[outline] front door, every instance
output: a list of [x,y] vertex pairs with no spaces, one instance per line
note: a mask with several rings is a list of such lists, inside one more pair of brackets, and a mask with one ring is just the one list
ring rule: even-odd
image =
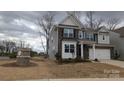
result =
[[89,49],[88,45],[85,45],[84,43],[83,49],[84,53],[83,51],[84,57],[84,59],[89,59]]
[[81,58],[81,45],[79,43],[77,46],[77,57]]

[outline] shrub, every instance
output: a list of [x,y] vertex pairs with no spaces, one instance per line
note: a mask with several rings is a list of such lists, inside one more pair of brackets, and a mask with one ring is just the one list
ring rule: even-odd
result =
[[1,54],[0,52],[0,56],[7,56],[11,58],[16,58],[17,53],[16,52],[10,53],[6,53],[2,52]]
[[118,52],[117,53],[117,49],[115,52],[114,59],[118,59],[120,56]]
[[61,59],[61,55],[57,52],[55,55],[56,60],[57,60]]
[[76,63],[81,62],[79,63],[84,62],[93,62],[91,60],[87,59],[76,58],[74,59],[69,58],[67,59],[61,59],[57,60],[58,65],[59,64],[66,63]]
[[87,59],[83,59],[79,57],[80,58],[75,58],[75,62],[93,62],[91,60]]
[[69,58],[67,59],[62,59],[63,64],[64,63],[67,63],[74,62],[74,59]]
[[9,56],[10,53],[6,53],[2,52],[1,51],[0,56]]
[[100,61],[96,58],[95,57],[94,61],[98,62]]
[[120,57],[120,55],[116,55],[115,54],[114,59],[119,59]]
[[83,59],[83,62],[93,62],[91,60],[87,59]]
[[38,56],[38,53],[34,51],[30,51],[30,55],[31,57]]
[[84,60],[79,57],[78,57],[73,60],[76,62],[84,62],[82,61]]
[[9,55],[10,58],[16,58],[17,53],[15,52],[11,53]]

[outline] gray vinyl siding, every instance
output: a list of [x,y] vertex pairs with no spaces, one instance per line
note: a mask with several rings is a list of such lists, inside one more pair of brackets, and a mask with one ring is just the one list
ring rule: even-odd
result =
[[124,37],[122,38],[121,39],[120,34],[110,31],[110,43],[114,45],[115,45],[114,51],[115,50],[117,50],[119,52],[121,60],[122,59],[124,59]]
[[[98,34],[98,43],[103,44],[110,44],[109,33],[102,33]],[[105,39],[103,41],[103,35]]]

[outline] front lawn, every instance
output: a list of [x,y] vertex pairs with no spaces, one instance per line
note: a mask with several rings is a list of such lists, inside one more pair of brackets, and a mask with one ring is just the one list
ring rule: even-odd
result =
[[[109,74],[113,74],[114,75],[115,73],[115,77],[118,77],[117,73],[118,75],[119,73],[119,77],[124,77],[124,68],[122,68],[115,66],[102,63],[75,63],[77,64],[72,64],[56,65],[52,65],[50,66],[52,75],[55,77],[53,78],[107,78],[105,77],[109,78],[112,76]],[[114,79],[114,76],[113,77]]]
[[[122,68],[111,65],[100,63],[72,63],[59,65],[54,62],[47,59],[36,59],[36,58],[31,60],[32,63],[35,64],[28,67],[18,67],[11,65],[17,60],[6,60],[0,61],[0,80],[29,80],[46,79],[60,79],[77,78],[105,78],[106,76],[105,70],[106,71],[112,71],[110,70],[117,72],[115,71],[119,71],[119,75],[120,77],[124,77],[124,68]],[[108,74],[107,75],[108,77]]]

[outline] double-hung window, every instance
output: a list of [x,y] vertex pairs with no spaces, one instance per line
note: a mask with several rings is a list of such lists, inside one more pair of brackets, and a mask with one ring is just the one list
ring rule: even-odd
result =
[[65,53],[74,53],[75,52],[74,49],[75,51],[74,44],[65,44]]
[[70,44],[70,53],[74,53],[74,44]]
[[89,34],[89,40],[93,40],[93,34]]
[[65,53],[69,53],[69,44],[65,44]]
[[93,40],[93,34],[91,33],[86,33],[85,36],[86,34],[86,39],[89,40]]
[[78,35],[79,39],[83,39],[84,38],[83,34],[85,33],[81,31],[79,31]]
[[74,30],[69,28],[65,28],[64,31],[64,32],[63,36],[69,38],[73,38],[74,36]]
[[79,39],[85,39],[85,32],[83,31],[79,31],[78,35]]

